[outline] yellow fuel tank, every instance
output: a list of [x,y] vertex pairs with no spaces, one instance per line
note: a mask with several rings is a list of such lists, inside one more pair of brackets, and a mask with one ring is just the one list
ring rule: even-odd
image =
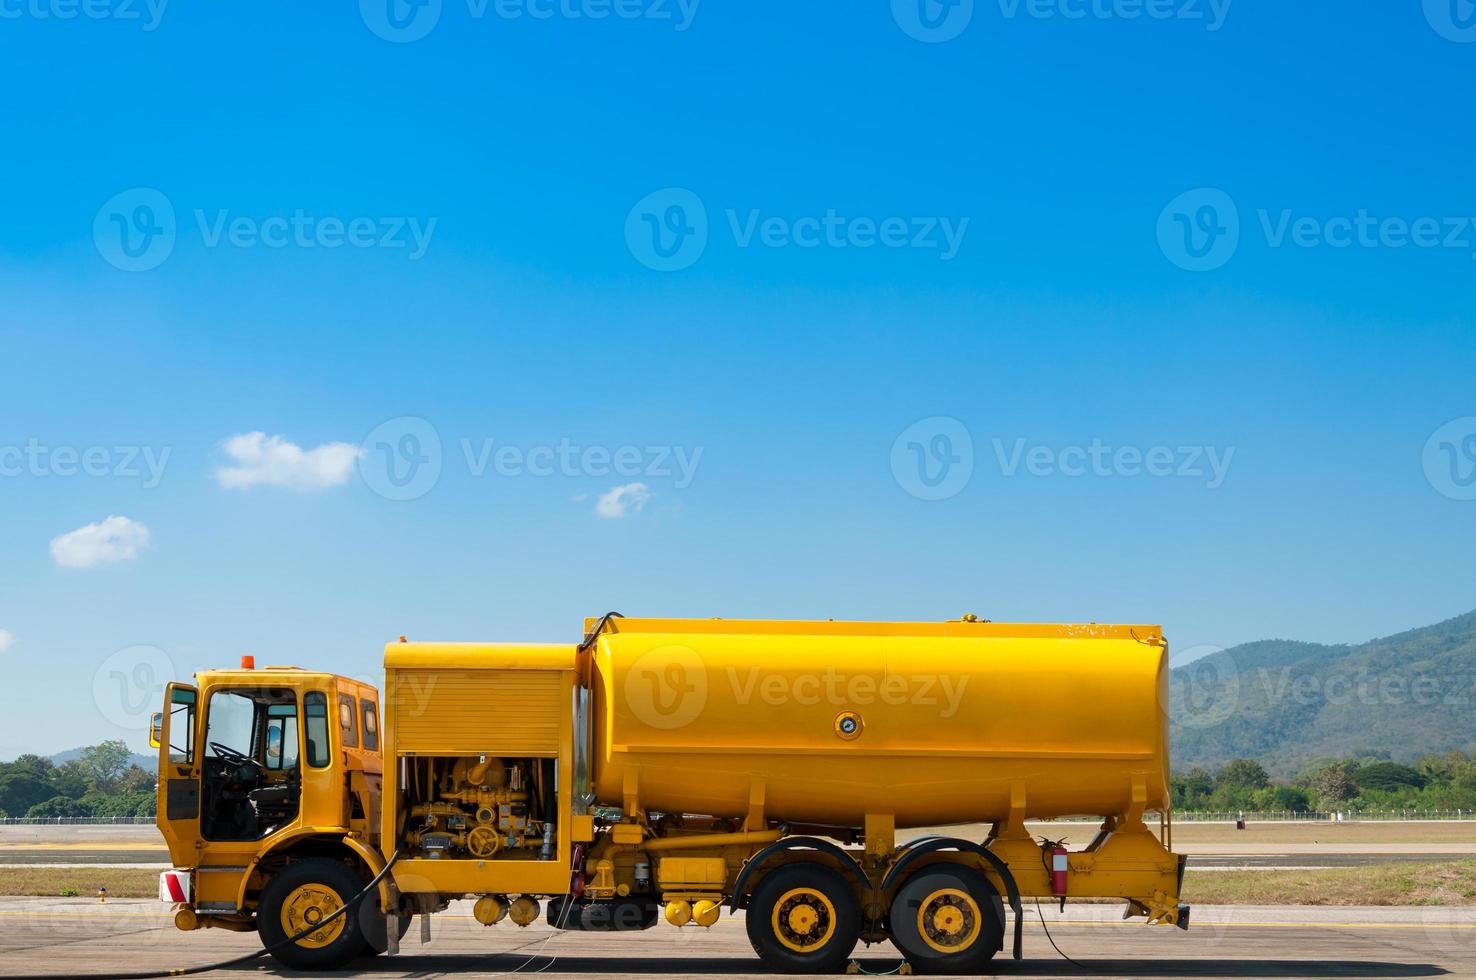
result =
[[999,820],[1019,811],[1030,818],[1126,814],[1137,806],[1150,811],[1168,805],[1167,649],[1159,626],[1002,624],[966,620],[946,623],[889,623],[612,619],[592,647],[587,667],[592,693],[593,786],[598,801],[619,807],[634,789],[646,810],[743,816],[757,793],[770,819],[860,827],[866,814],[894,814],[898,827]]

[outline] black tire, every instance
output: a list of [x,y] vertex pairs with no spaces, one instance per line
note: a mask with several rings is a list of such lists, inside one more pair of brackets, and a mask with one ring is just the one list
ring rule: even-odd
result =
[[[262,892],[257,915],[258,930],[264,946],[269,948],[284,941],[306,926],[292,928],[284,919],[284,906],[294,901],[288,920],[310,924],[315,910],[319,916],[341,905],[363,890],[364,883],[356,873],[342,863],[328,858],[305,858],[292,863],[270,879]],[[328,970],[340,968],[365,952],[366,944],[359,916],[360,907],[365,903],[361,900],[326,928],[328,935],[320,939],[316,934],[272,952],[272,956],[286,967],[303,970]],[[324,897],[321,903],[314,900],[314,894]],[[298,896],[299,889],[307,890],[304,895]],[[317,942],[322,945],[301,945]]]
[[1003,901],[986,876],[976,869],[959,864],[933,864],[912,874],[895,894],[888,916],[892,940],[918,974],[981,974],[1002,945],[1004,933]]
[[812,974],[844,972],[860,935],[861,913],[853,887],[840,873],[820,863],[799,861],[766,874],[753,894],[746,911],[746,928],[752,946],[766,966],[774,972]]

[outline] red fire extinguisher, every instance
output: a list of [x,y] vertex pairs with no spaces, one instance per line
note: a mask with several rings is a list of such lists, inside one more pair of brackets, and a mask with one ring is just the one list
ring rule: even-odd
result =
[[1065,845],[1066,841],[1055,842],[1043,839],[1042,843],[1043,857],[1046,862],[1050,881],[1052,897],[1059,897],[1063,911],[1068,888],[1068,874],[1069,870],[1068,851]]

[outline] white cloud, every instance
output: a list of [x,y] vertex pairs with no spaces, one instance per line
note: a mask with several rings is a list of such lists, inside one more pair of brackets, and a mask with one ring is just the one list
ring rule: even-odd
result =
[[599,517],[612,519],[625,517],[629,514],[641,511],[651,497],[650,489],[643,483],[638,482],[614,487],[599,497],[595,507],[595,512]]
[[52,558],[58,565],[71,568],[90,568],[99,565],[135,559],[140,551],[149,544],[149,530],[145,525],[121,516],[110,516],[101,522],[88,525],[54,538],[50,543]]
[[14,634],[7,630],[0,629],[0,653],[7,651],[16,641]]
[[350,478],[361,447],[348,443],[326,443],[308,451],[278,435],[268,437],[264,432],[257,431],[233,436],[225,441],[222,448],[235,464],[217,469],[214,476],[222,487],[238,489],[261,485],[289,488],[295,490],[313,490],[344,485]]

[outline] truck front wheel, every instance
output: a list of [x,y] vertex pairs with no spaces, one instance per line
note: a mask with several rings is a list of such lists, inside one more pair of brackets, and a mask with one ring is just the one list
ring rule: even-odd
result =
[[746,927],[752,946],[771,971],[787,973],[842,973],[860,935],[860,910],[853,888],[837,871],[816,862],[802,862],[782,867],[766,875],[753,894],[746,911]]
[[[361,891],[364,884],[357,875],[342,863],[326,858],[305,858],[292,863],[270,879],[262,892],[258,912],[258,930],[265,947],[273,947],[326,919]],[[347,912],[322,927],[273,952],[273,957],[287,967],[305,970],[323,970],[340,968],[365,952],[366,943],[358,921],[360,900]]]

